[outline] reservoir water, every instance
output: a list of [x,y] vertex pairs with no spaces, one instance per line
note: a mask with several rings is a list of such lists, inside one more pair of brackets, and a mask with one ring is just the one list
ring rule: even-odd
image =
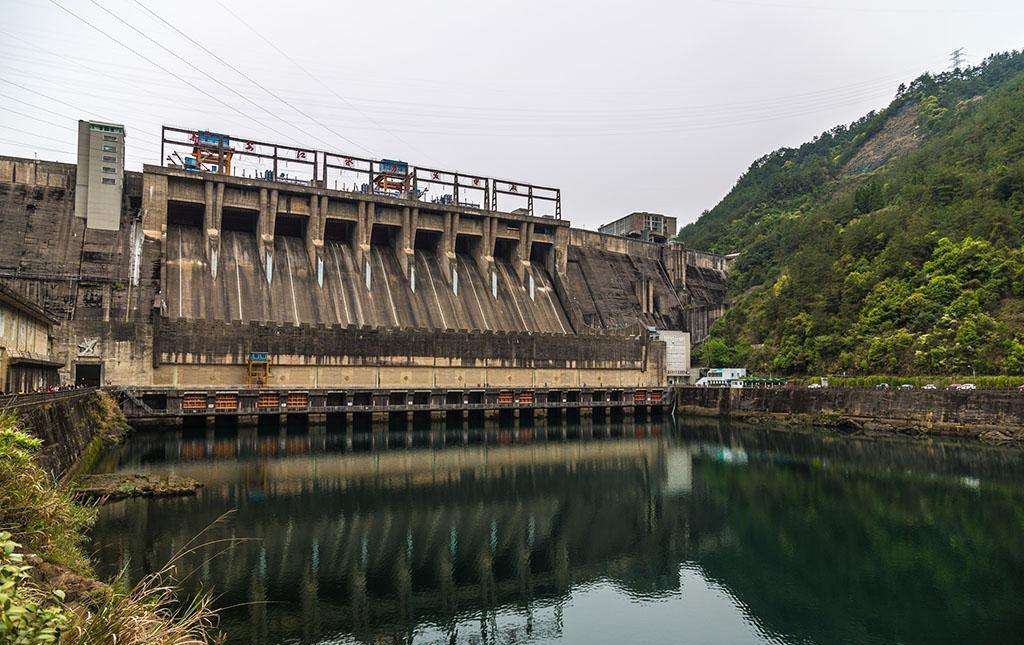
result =
[[137,579],[191,544],[204,543],[179,567],[189,594],[203,587],[216,595],[229,645],[333,643],[1007,643],[1024,641],[1024,467],[1020,450],[950,442],[846,437],[819,431],[796,432],[662,421],[538,421],[531,426],[448,427],[425,424],[410,432],[326,426],[139,430],[105,457],[100,470],[185,475],[205,484],[195,497],[126,500],[102,507],[92,538],[100,573]]

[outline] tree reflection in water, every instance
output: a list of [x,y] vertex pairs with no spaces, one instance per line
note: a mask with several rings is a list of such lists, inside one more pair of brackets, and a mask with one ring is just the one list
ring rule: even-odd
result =
[[431,641],[521,642],[530,641],[612,642],[612,624],[621,638],[675,642],[708,626],[721,642],[907,643],[1015,641],[1024,626],[1019,600],[1024,592],[1024,466],[1017,451],[951,444],[857,439],[823,434],[734,429],[722,424],[674,426],[668,422],[583,421],[472,429],[429,426],[402,434],[381,430],[365,433],[329,427],[140,432],[106,457],[104,468],[169,473],[201,479],[206,487],[194,498],[131,500],[104,507],[93,537],[105,574],[124,568],[133,579],[157,567],[225,511],[235,511],[205,537],[251,538],[214,557],[221,544],[201,548],[192,561],[197,572],[185,585],[213,589],[226,610],[222,624],[232,643]]

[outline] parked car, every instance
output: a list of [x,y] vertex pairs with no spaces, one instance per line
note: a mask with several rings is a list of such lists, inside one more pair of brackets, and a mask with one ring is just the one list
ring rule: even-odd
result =
[[936,385],[932,384],[927,384],[922,387],[922,389],[927,390],[935,390],[937,389]]
[[809,390],[810,389],[819,389],[823,386],[819,383],[812,383],[807,386]]
[[876,389],[881,389],[885,390],[890,389],[890,385],[887,383],[881,383],[876,386]]
[[901,390],[911,390],[915,388],[912,384],[904,383],[899,386],[900,391]]
[[975,384],[971,383],[964,383],[966,384],[961,384],[958,389],[963,390],[976,390],[977,388]]
[[952,383],[946,387],[949,390],[959,390],[961,387],[961,385],[956,383]]
[[1024,385],[1022,385],[1018,387],[1018,392],[1023,393],[1024,393]]

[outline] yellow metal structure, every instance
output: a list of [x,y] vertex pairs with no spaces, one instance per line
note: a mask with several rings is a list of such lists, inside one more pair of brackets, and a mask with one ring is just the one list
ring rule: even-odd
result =
[[264,387],[268,385],[270,374],[270,362],[269,355],[264,352],[250,352],[246,361],[247,368],[246,385],[250,387]]

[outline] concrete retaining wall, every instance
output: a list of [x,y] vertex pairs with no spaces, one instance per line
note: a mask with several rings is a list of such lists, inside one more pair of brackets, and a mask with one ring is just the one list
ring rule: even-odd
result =
[[645,336],[534,334],[530,333],[437,331],[419,329],[399,330],[359,327],[249,324],[157,319],[153,339],[152,380],[136,380],[138,384],[171,385],[237,385],[245,382],[246,358],[250,351],[268,352],[272,357],[271,381],[273,385],[299,387],[365,386],[369,387],[560,386],[649,386],[665,384],[664,343],[652,342]]
[[117,408],[104,402],[104,395],[98,390],[81,390],[69,392],[6,397],[1,405],[16,411],[19,426],[25,431],[43,441],[43,446],[36,458],[37,462],[55,478],[61,478],[75,467],[91,442],[123,421]]
[[900,429],[912,429],[942,434],[974,435],[986,430],[996,429],[1006,434],[1024,438],[1024,394],[1008,391],[886,390],[852,388],[796,389],[737,389],[688,387],[675,390],[676,410],[683,414],[725,415],[740,417],[796,416],[808,421],[840,422],[847,420],[867,426]]

